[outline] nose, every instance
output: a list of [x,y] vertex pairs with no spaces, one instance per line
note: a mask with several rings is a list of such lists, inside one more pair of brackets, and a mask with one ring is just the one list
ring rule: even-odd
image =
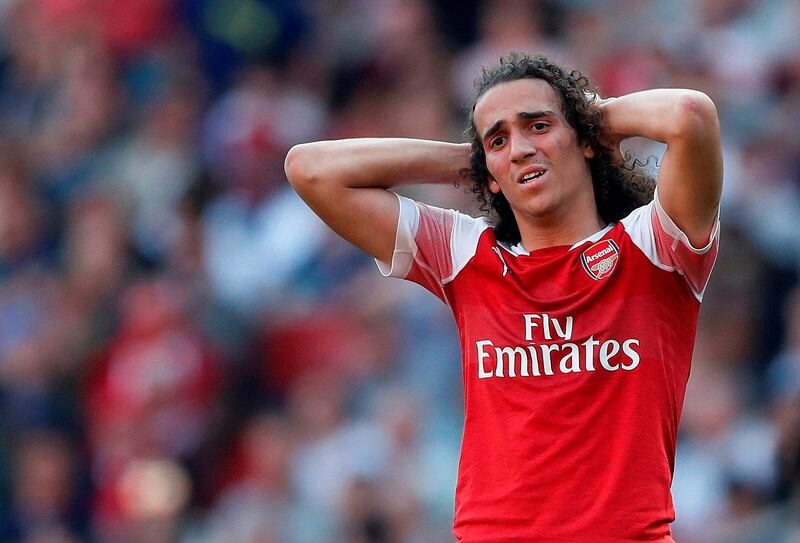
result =
[[510,160],[514,163],[519,163],[535,155],[537,151],[535,146],[532,141],[521,134],[515,134],[511,136],[509,143],[510,145]]

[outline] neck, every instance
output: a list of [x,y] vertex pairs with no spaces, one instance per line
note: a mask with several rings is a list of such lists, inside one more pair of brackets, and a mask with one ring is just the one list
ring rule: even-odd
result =
[[585,224],[577,225],[553,225],[552,227],[544,226],[531,229],[521,230],[521,241],[524,248],[529,252],[548,247],[566,245],[572,245],[590,236],[603,229],[606,225],[598,215]]
[[553,215],[534,217],[529,216],[522,219],[517,217],[523,247],[529,252],[535,250],[553,246],[572,245],[603,229],[607,224],[601,218],[592,197],[592,206],[577,206],[569,212],[566,219],[563,215],[557,216]]

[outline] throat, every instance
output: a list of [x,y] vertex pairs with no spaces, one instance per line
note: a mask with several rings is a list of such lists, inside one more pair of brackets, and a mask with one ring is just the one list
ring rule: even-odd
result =
[[554,246],[571,246],[605,229],[608,225],[598,215],[586,217],[589,220],[584,220],[572,222],[562,221],[552,224],[543,223],[535,224],[520,224],[521,244],[528,252]]

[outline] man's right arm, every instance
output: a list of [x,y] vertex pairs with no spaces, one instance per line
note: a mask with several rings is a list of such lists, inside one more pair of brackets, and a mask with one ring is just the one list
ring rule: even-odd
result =
[[291,185],[315,213],[337,233],[372,256],[384,262],[391,262],[394,249],[399,211],[399,203],[396,196],[387,189],[395,186],[416,183],[455,183],[462,180],[461,173],[469,165],[470,145],[411,139],[388,138],[384,139],[357,139],[315,142],[297,145],[290,150],[285,160],[285,171]]

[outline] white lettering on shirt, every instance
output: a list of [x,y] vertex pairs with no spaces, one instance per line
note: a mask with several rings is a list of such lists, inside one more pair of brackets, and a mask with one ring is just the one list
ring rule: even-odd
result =
[[479,379],[553,376],[557,372],[567,374],[596,371],[596,361],[603,370],[610,372],[635,370],[641,361],[638,349],[641,341],[632,338],[621,341],[616,339],[601,340],[592,335],[580,343],[572,340],[574,329],[574,319],[571,315],[557,318],[545,313],[523,314],[524,338],[528,345],[497,345],[490,339],[476,341],[478,374]]

